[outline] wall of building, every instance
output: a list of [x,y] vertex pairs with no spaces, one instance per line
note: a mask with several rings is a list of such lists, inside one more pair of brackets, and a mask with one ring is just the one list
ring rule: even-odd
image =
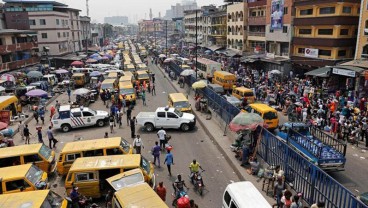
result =
[[[368,41],[368,0],[362,0],[360,14],[360,18],[358,27],[359,27],[357,43],[356,46],[355,59],[363,59],[361,58],[367,59],[368,57],[368,45],[367,47]],[[364,54],[363,56],[361,55]]]

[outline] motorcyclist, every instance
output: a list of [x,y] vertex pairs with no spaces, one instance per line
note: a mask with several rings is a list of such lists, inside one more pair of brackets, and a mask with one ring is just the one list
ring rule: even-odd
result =
[[180,198],[180,192],[184,190],[184,186],[185,187],[188,189],[188,187],[186,185],[184,180],[182,180],[182,178],[180,174],[179,175],[178,173],[177,178],[173,184],[174,190],[176,194],[176,197],[177,199]]
[[[196,160],[195,158],[191,164],[190,164],[189,168],[191,173],[190,176],[191,181],[193,184],[194,175],[198,173],[200,168],[203,172],[203,169],[200,164],[196,161]],[[202,185],[204,185],[203,182],[202,180]]]

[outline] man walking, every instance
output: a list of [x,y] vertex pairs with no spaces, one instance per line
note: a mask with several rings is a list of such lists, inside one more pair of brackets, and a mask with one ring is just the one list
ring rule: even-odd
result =
[[167,190],[166,192],[166,188],[167,187],[163,186],[163,182],[159,182],[159,184],[156,188],[157,195],[164,201],[166,200],[166,194]]
[[[51,129],[52,128],[50,125],[48,131],[47,129],[47,134],[49,141],[49,145],[50,149],[55,148],[55,146],[58,141],[59,140],[56,140]],[[52,143],[53,141],[53,145],[52,147]]]
[[169,175],[170,176],[172,176],[171,169],[171,165],[174,165],[173,156],[170,150],[168,150],[166,155],[165,158],[164,164],[166,164],[168,169]]
[[128,122],[130,122],[131,134],[131,138],[134,138],[135,136],[135,132],[136,118],[134,117]]
[[21,120],[18,128],[18,130],[21,136],[21,139],[24,140],[24,129],[25,127],[23,123],[22,122]]
[[142,91],[142,101],[144,106],[146,106],[146,96],[145,91]]
[[69,87],[67,90],[68,98],[69,103],[71,100],[71,89]]
[[160,141],[160,148],[161,146],[163,151],[165,149],[166,139],[165,141],[166,136],[166,132],[163,128],[162,126],[161,128],[157,133],[157,135]]
[[140,137],[140,135],[136,135],[138,136],[134,139],[133,144],[133,146],[135,150],[136,155],[137,154],[141,154],[141,151],[142,147],[144,148],[142,140]]
[[29,132],[28,125],[25,125],[25,127],[23,131],[23,134],[26,140],[25,139],[25,144],[30,144],[30,135],[33,135]]
[[151,93],[152,91],[152,96],[155,95],[156,97],[155,87],[155,83],[153,81],[152,86],[152,88]]
[[158,161],[158,166],[160,169],[160,155],[161,147],[159,146],[157,141],[156,140],[155,145],[152,149],[151,152],[152,150],[152,154],[154,157],[154,165],[156,165],[156,158]]
[[126,110],[127,114],[127,125],[128,127],[130,123],[132,110],[131,107],[128,107],[127,112]]

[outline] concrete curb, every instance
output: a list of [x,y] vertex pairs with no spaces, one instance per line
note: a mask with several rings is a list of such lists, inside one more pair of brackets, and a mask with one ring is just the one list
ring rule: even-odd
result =
[[[240,180],[245,181],[246,181],[245,177],[243,176],[237,167],[240,164],[235,164],[231,159],[226,153],[226,152],[223,148],[217,141],[208,128],[206,128],[206,126],[201,117],[198,116],[198,112],[197,112],[194,110],[191,112],[196,116],[197,120],[203,128],[205,132],[214,143],[225,159],[239,178]],[[181,92],[178,90],[178,86],[176,86],[172,81],[168,80],[170,84],[176,91],[177,92]],[[156,66],[165,77],[167,80],[167,77],[165,73],[162,68],[156,65]]]

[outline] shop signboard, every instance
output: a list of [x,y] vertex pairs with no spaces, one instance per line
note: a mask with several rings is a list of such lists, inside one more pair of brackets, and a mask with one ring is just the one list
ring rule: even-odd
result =
[[305,48],[305,57],[318,58],[318,55],[319,49],[307,48]]
[[332,73],[334,74],[346,76],[351,77],[356,77],[356,73],[355,71],[345,70],[346,69],[333,68],[333,69]]
[[284,0],[271,0],[271,29],[277,30],[277,29],[279,30],[283,28],[283,18],[284,4]]

